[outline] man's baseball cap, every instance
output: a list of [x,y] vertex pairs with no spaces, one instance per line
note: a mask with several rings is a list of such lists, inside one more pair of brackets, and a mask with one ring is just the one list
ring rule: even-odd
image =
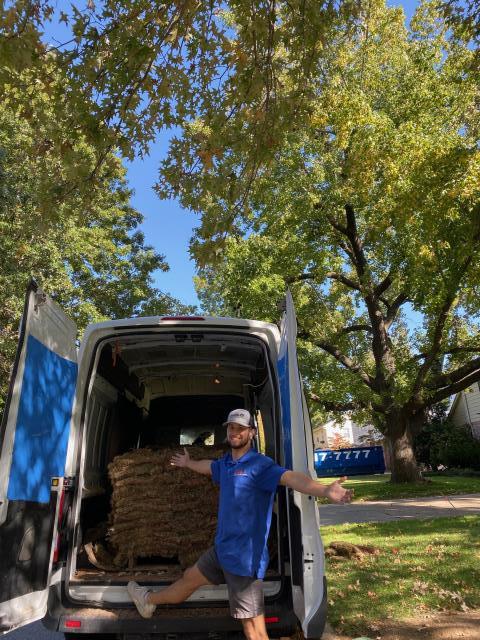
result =
[[251,420],[251,416],[249,412],[245,409],[236,409],[231,411],[228,415],[227,421],[223,423],[223,426],[226,426],[230,423],[234,423],[248,427],[252,427]]

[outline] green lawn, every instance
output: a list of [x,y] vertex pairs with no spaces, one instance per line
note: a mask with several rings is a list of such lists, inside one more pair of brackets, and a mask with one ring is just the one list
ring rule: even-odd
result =
[[[428,477],[424,483],[391,484],[390,479],[390,474],[383,475],[356,476],[348,479],[343,486],[354,489],[355,493],[354,500],[359,501],[386,500],[396,498],[406,498],[420,496],[435,496],[468,493],[480,493],[480,477],[443,476]],[[328,484],[337,478],[321,478],[320,482]]]
[[339,631],[359,635],[365,634],[375,638],[376,623],[389,619],[400,620],[432,610],[463,610],[480,608],[480,516],[465,516],[463,517],[342,525],[322,528],[322,537],[326,547],[331,541],[339,540],[359,544],[375,545],[380,551],[379,555],[366,555],[361,560],[349,559],[343,561],[327,558],[328,598],[329,604],[328,619]]

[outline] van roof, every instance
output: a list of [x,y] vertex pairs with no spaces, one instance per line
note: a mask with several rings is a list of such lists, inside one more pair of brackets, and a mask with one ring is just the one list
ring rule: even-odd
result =
[[88,325],[84,335],[83,342],[87,341],[94,334],[101,335],[113,330],[118,331],[124,329],[129,331],[133,329],[171,328],[186,329],[198,331],[205,329],[237,329],[254,334],[262,334],[278,347],[280,340],[280,332],[276,324],[256,320],[226,317],[193,315],[193,316],[180,315],[178,316],[168,315],[162,316],[138,317],[105,321]]

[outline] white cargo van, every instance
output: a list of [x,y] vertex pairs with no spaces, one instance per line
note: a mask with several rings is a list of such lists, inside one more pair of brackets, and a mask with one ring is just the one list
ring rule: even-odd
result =
[[[109,321],[88,326],[77,356],[76,327],[55,303],[32,282],[27,293],[16,359],[1,432],[0,497],[0,634],[41,618],[47,627],[64,633],[66,637],[181,639],[241,637],[240,625],[229,616],[226,586],[202,587],[183,606],[159,607],[151,620],[140,619],[125,589],[132,571],[103,571],[81,560],[86,531],[106,523],[110,506],[111,489],[106,466],[118,455],[143,446],[181,446],[202,432],[210,432],[215,445],[221,443],[226,435],[221,425],[230,410],[242,406],[252,411],[258,425],[257,448],[283,465],[315,476],[311,428],[298,368],[295,343],[296,325],[292,298],[288,292],[281,327],[258,321],[216,317],[151,317]],[[281,487],[277,492],[269,544],[273,551],[265,582],[266,621],[270,637],[287,636],[300,623],[306,638],[321,638],[326,618],[326,589],[323,552],[315,499]],[[179,568],[174,561],[160,572],[154,571],[158,557],[146,559],[150,570],[134,578],[157,589],[170,583]]]

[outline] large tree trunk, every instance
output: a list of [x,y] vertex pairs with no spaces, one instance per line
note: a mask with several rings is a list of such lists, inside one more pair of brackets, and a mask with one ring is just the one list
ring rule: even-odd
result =
[[417,464],[413,448],[413,432],[415,428],[415,419],[409,416],[405,416],[400,410],[386,416],[386,427],[385,434],[390,446],[391,458],[391,481],[395,483],[416,482],[422,481],[422,476]]

